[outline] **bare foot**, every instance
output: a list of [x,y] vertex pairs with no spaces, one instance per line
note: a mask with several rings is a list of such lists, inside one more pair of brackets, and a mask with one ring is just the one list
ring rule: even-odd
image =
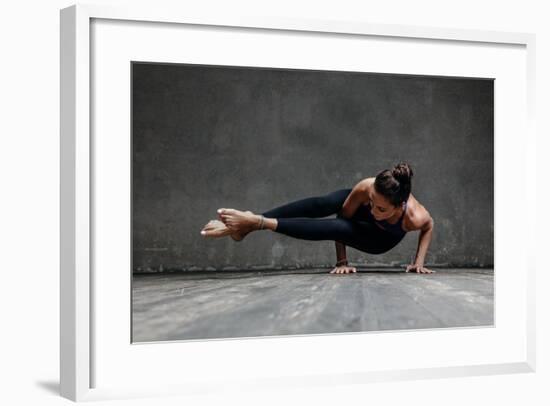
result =
[[218,220],[211,220],[205,225],[201,231],[201,234],[206,237],[215,238],[223,237],[229,235],[233,240],[238,241],[242,241],[249,232],[242,232],[229,229],[222,221]]
[[220,220],[229,228],[245,235],[254,230],[259,229],[260,221],[260,216],[255,214],[250,211],[240,211],[235,209],[227,208],[220,208],[217,212]]

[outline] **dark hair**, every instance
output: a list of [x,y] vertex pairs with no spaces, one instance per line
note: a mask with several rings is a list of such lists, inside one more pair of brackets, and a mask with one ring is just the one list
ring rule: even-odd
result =
[[409,164],[404,162],[400,162],[391,169],[387,169],[380,172],[375,179],[375,188],[376,192],[382,195],[386,198],[395,206],[399,206],[402,202],[407,201],[411,191],[411,179],[413,175],[413,171]]

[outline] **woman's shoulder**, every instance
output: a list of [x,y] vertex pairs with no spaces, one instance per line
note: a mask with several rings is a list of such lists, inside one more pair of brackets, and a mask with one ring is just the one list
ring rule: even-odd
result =
[[431,217],[427,209],[410,193],[407,203],[406,215],[404,217],[403,222],[405,227],[408,231],[412,231],[419,230],[424,227],[424,225],[429,218]]
[[366,190],[370,190],[374,184],[376,178],[374,177],[368,177],[370,178],[365,178],[360,181],[359,184],[361,184],[364,188]]

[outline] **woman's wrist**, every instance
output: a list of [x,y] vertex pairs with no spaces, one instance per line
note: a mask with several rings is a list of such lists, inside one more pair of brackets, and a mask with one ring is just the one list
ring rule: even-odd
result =
[[337,266],[348,265],[348,261],[345,257],[344,259],[341,259],[336,262],[335,266]]

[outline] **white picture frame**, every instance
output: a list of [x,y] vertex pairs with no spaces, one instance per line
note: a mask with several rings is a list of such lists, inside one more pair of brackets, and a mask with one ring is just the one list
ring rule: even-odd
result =
[[[92,339],[96,324],[92,310],[93,293],[97,286],[93,277],[94,253],[92,203],[94,196],[91,108],[91,75],[92,57],[91,30],[93,21],[123,21],[128,24],[147,23],[170,23],[203,27],[246,28],[252,34],[255,30],[284,32],[290,35],[301,32],[315,33],[319,37],[344,34],[373,38],[398,38],[437,42],[443,47],[459,44],[465,48],[481,44],[518,47],[521,51],[520,58],[525,58],[525,83],[517,88],[525,92],[525,119],[520,121],[524,146],[518,168],[518,179],[528,171],[535,173],[536,138],[534,128],[535,34],[395,25],[370,24],[366,22],[305,20],[266,17],[232,19],[221,16],[189,16],[184,7],[169,10],[150,7],[126,8],[77,4],[61,10],[61,49],[61,115],[60,119],[61,153],[61,201],[60,322],[60,386],[62,396],[76,401],[169,394],[186,394],[230,388],[215,380],[209,381],[199,374],[196,379],[148,386],[135,385],[95,386],[93,373],[98,353]],[[282,369],[275,375],[236,372],[232,385],[237,383],[239,389],[265,387],[351,383],[363,383],[375,381],[528,372],[535,371],[535,266],[534,235],[534,222],[530,221],[522,226],[524,249],[514,258],[521,267],[524,283],[518,283],[522,301],[514,326],[518,337],[514,350],[517,355],[510,359],[496,352],[491,362],[474,356],[463,365],[443,361],[436,366],[417,363],[412,358],[407,367],[372,370],[357,368],[350,364],[332,373],[303,371],[297,374],[288,374]],[[252,355],[273,345],[273,352],[298,346],[305,352],[303,337],[282,339],[261,339],[261,346],[252,348],[257,342],[253,340],[226,340],[232,351],[243,353],[249,347]],[[225,351],[219,341],[195,343],[194,351]],[[335,335],[332,339],[357,343],[377,336],[371,335]],[[446,330],[440,337],[446,340],[469,334],[469,330]],[[536,194],[525,194],[525,203],[536,208]],[[493,333],[487,332],[487,341],[498,336],[498,321]],[[535,191],[535,181],[531,177],[524,186]],[[384,340],[391,341],[394,336],[386,335]],[[501,150],[495,148],[496,161]],[[495,225],[495,234],[499,231],[498,220]],[[425,334],[415,331],[402,334]],[[166,348],[154,343],[156,349]],[[499,265],[495,260],[495,274]]]

